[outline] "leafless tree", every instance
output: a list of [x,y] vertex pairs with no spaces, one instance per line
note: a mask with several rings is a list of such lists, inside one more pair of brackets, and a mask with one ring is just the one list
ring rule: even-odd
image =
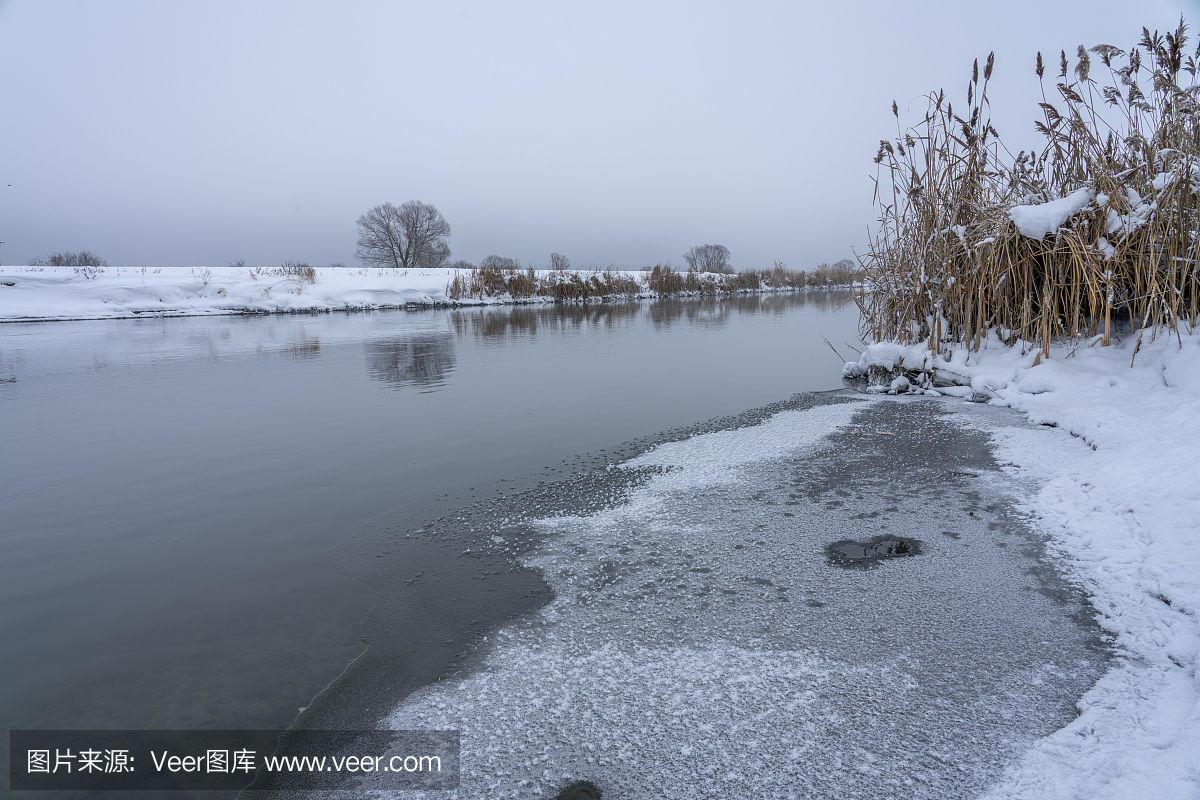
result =
[[449,258],[450,250],[446,240],[451,232],[450,226],[435,206],[414,200],[397,207],[387,202],[373,208],[357,220],[359,234],[357,244],[356,257],[365,264],[384,267],[407,268],[443,265]]
[[690,267],[700,272],[725,273],[733,273],[733,268],[729,263],[730,251],[722,245],[714,245],[706,244],[690,248],[683,256]]
[[565,270],[570,269],[570,261],[566,256],[556,253],[550,253],[550,269],[562,271]]
[[446,266],[449,261],[451,253],[449,246],[445,241],[441,241],[426,249],[418,258],[418,266],[422,268],[440,268]]

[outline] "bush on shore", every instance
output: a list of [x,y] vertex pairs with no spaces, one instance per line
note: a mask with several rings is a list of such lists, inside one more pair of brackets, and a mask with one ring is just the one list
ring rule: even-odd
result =
[[79,268],[89,267],[94,268],[104,268],[108,266],[107,262],[96,254],[88,250],[55,252],[46,257],[30,260],[30,266],[72,267]]

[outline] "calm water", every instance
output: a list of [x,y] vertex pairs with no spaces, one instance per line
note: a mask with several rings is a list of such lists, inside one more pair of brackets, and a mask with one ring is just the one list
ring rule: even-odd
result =
[[[0,714],[3,728],[282,728],[365,648],[359,625],[377,590],[341,568],[329,551],[377,516],[392,513],[416,521],[570,464],[577,455],[689,423],[840,385],[840,363],[821,340],[854,341],[858,314],[845,293],[565,308],[539,307],[302,316],[188,318],[2,325],[0,333]],[[433,615],[440,600],[434,591],[427,599]]]

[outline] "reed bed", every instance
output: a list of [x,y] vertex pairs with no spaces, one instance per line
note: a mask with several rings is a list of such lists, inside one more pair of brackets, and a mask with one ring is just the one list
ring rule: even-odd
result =
[[1044,86],[1037,129],[1045,141],[1040,152],[1010,154],[991,123],[987,91],[995,60],[990,54],[983,69],[975,61],[961,114],[941,91],[930,94],[924,119],[902,130],[895,102],[898,136],[881,144],[875,162],[881,166],[875,197],[880,223],[862,262],[865,285],[858,295],[864,338],[875,341],[928,342],[932,351],[951,343],[976,349],[992,329],[1008,344],[1032,342],[1048,357],[1050,341],[1097,336],[1107,345],[1118,321],[1140,334],[1197,326],[1200,279],[1197,268],[1200,137],[1197,72],[1200,49],[1187,55],[1187,28],[1182,19],[1176,31],[1162,35],[1144,29],[1141,41],[1127,52],[1108,45],[1078,49],[1073,61],[1060,53],[1058,77],[1047,95],[1044,63],[1039,52],[1035,69]]
[[456,272],[447,287],[447,295],[454,300],[491,297],[508,295],[517,300],[539,297],[547,297],[562,301],[583,301],[614,297],[632,298],[638,295],[643,288],[637,279],[613,270],[598,271],[585,276],[578,272],[552,271],[548,274],[539,275],[532,267],[524,268],[509,266],[484,265],[477,268]]
[[660,296],[729,294],[733,293],[788,290],[796,290],[812,287],[826,287],[838,285],[850,285],[861,278],[857,272],[839,267],[822,264],[811,273],[788,269],[777,261],[771,270],[757,270],[749,269],[730,274],[699,273],[691,269],[686,272],[677,271],[668,266],[656,265],[646,279],[647,288],[653,293]]
[[859,273],[836,266],[821,265],[811,273],[791,270],[778,263],[771,270],[749,270],[728,274],[702,273],[692,269],[681,271],[668,266],[658,265],[639,276],[613,269],[597,270],[589,274],[579,271],[551,270],[539,273],[532,268],[522,268],[514,263],[509,265],[485,264],[465,270],[456,270],[445,291],[452,300],[506,296],[518,300],[541,297],[563,302],[582,302],[612,298],[632,298],[646,296],[670,297],[687,295],[702,296],[849,285],[860,278]]

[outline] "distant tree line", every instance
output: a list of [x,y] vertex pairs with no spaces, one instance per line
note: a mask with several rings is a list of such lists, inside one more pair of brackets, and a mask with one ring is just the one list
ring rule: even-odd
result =
[[[498,274],[530,269],[516,259],[493,254],[485,257],[477,265],[464,260],[450,261],[451,252],[448,241],[452,228],[434,205],[412,199],[398,207],[389,202],[376,206],[358,218],[357,258],[363,263],[372,266],[398,269],[447,267],[452,269],[479,270]],[[683,256],[690,270],[698,273],[735,274],[729,249],[719,243],[692,246]],[[62,251],[29,261],[30,266],[42,266],[87,268],[86,276],[91,277],[109,264],[94,252],[85,249],[76,252]],[[841,283],[858,271],[857,263],[844,258],[831,267],[823,264],[807,278],[807,285]],[[294,275],[300,272],[311,281],[316,277],[313,269],[304,262],[287,262],[273,273]],[[553,251],[549,257],[549,269],[560,273],[571,269],[571,260],[566,256]],[[240,259],[230,262],[229,267],[245,268],[246,262]],[[664,276],[671,274],[669,263],[657,267]],[[603,269],[606,274],[619,269],[612,264]],[[779,275],[782,265],[776,263],[774,273]],[[748,277],[758,274],[755,270],[746,270]],[[343,268],[344,264],[334,263],[330,267]],[[649,272],[656,268],[645,266],[644,271]],[[798,285],[806,285],[802,278]]]

